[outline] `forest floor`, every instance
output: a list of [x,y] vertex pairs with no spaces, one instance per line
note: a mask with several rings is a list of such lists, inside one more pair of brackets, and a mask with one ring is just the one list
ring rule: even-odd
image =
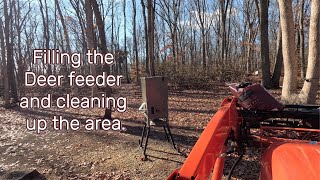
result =
[[[126,84],[114,89],[114,95],[128,97],[128,109],[125,113],[114,112],[113,117],[121,120],[126,131],[105,131],[101,130],[93,131],[82,130],[76,131],[60,131],[49,129],[39,134],[26,130],[26,119],[44,118],[49,120],[55,115],[60,115],[67,119],[86,119],[90,118],[97,119],[101,118],[104,113],[103,109],[49,109],[23,109],[16,107],[9,109],[0,108],[0,179],[15,179],[35,169],[49,179],[164,179],[174,170],[180,167],[186,158],[182,155],[188,155],[199,136],[219,107],[224,98],[231,95],[227,87],[218,85],[209,91],[189,90],[170,90],[169,95],[169,115],[171,131],[178,147],[182,153],[176,152],[167,141],[163,129],[159,127],[152,127],[147,150],[148,160],[143,161],[143,151],[138,145],[143,125],[143,116],[138,110],[141,103],[141,94],[140,87],[132,84]],[[237,179],[258,179],[260,166],[260,154],[259,149],[249,148],[232,176]],[[226,163],[226,168],[230,169],[236,158],[234,155]],[[279,96],[280,91],[273,91],[274,95]]]

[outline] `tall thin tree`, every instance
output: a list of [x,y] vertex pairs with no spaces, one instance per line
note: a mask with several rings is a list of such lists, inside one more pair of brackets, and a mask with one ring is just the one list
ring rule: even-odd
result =
[[153,0],[148,0],[148,8],[147,6],[148,12],[148,34],[149,50],[148,54],[149,60],[149,73],[151,76],[155,76],[154,58],[154,11]]

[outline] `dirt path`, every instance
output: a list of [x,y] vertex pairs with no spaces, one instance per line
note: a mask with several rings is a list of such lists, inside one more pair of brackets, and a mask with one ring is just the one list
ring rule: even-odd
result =
[[[35,169],[50,179],[163,179],[175,169],[180,167],[186,158],[175,151],[167,141],[163,129],[158,127],[152,129],[147,153],[149,157],[147,161],[142,161],[142,150],[138,146],[138,142],[142,129],[142,122],[143,116],[137,110],[141,102],[139,87],[131,85],[125,85],[115,90],[115,94],[128,97],[128,110],[124,113],[114,112],[113,116],[121,120],[127,131],[88,131],[84,130],[76,131],[56,131],[50,129],[40,134],[27,131],[25,125],[26,119],[42,118],[50,119],[55,115],[61,115],[67,119],[79,119],[98,118],[102,116],[103,110],[99,109],[83,110],[77,110],[67,109],[62,111],[58,109],[42,110],[38,109],[26,110],[16,107],[9,110],[0,107],[0,179],[15,179],[20,176]],[[177,91],[170,92],[169,101],[170,123],[172,132],[175,140],[183,154],[188,154],[202,131],[218,107],[223,98],[229,94],[226,88],[218,88],[213,91]],[[238,177],[242,176],[247,168],[257,168],[257,157],[245,156],[240,169],[234,174]],[[257,178],[257,173],[248,173],[247,177],[252,174],[252,178]],[[230,168],[232,160],[225,165]]]

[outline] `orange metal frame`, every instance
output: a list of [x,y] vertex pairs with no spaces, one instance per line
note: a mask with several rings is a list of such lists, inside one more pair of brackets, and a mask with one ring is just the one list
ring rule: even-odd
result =
[[[238,132],[239,123],[239,119],[236,107],[236,99],[225,98],[220,108],[217,112],[212,118],[196,143],[190,154],[182,166],[180,170],[176,170],[166,179],[170,180],[174,179],[178,180],[197,179],[207,179],[211,176],[213,180],[221,179],[223,171],[224,165],[226,147],[225,144],[228,137],[232,130]],[[235,132],[235,137],[238,138],[236,133]]]
[[[210,178],[216,180],[220,180],[222,177],[226,153],[226,142],[232,130],[235,138],[237,141],[239,139],[238,135],[240,124],[242,121],[242,117],[238,116],[236,104],[237,98],[226,98],[217,112],[212,118],[196,143],[188,157],[180,169],[176,169],[166,180],[197,180]],[[261,135],[248,135],[255,141],[259,141],[262,147],[262,143],[267,145],[274,144],[274,147],[278,147],[279,144],[289,144],[282,147],[293,146],[293,145],[299,149],[303,148],[305,152],[313,152],[312,157],[319,157],[320,148],[319,147],[320,142],[312,142],[315,146],[309,145],[310,141],[284,138],[262,136],[262,132]],[[303,131],[320,133],[319,129],[296,128],[286,127],[280,127],[262,126],[260,128],[261,132],[268,129],[273,130],[280,130]],[[273,160],[271,155],[273,151],[271,147],[271,150],[268,150],[262,164],[269,163],[271,167],[271,162],[276,166],[280,166],[282,161],[277,159]],[[293,157],[292,168],[296,168],[299,164],[298,160],[297,153],[292,151],[292,152],[289,156],[287,152],[285,159],[289,159]],[[262,179],[273,176],[268,170],[269,166],[263,166],[263,171],[264,173]],[[281,176],[288,175],[288,172],[278,170],[275,167],[274,171],[274,177],[280,174]],[[312,162],[314,163],[309,163],[307,169],[312,169],[317,161]],[[299,177],[304,177],[305,172],[301,172]],[[305,156],[305,159],[311,158],[309,156]],[[318,154],[313,153],[318,151]]]

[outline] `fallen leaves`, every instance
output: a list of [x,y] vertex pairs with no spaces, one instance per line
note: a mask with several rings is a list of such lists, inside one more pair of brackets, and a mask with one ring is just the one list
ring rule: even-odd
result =
[[[122,95],[127,97],[128,105],[127,111],[123,113],[113,112],[113,117],[118,118],[122,121],[124,128],[119,132],[102,131],[100,130],[92,132],[82,130],[78,131],[55,131],[51,128],[40,134],[36,134],[26,130],[25,123],[26,118],[44,118],[49,120],[55,115],[62,115],[69,119],[75,118],[81,121],[90,118],[95,119],[100,117],[104,114],[104,109],[61,109],[53,108],[49,110],[40,109],[24,110],[17,108],[9,110],[0,107],[0,152],[2,156],[0,160],[0,171],[8,172],[29,167],[33,167],[50,179],[119,179],[123,180],[130,179],[163,179],[175,169],[179,168],[192,149],[197,139],[218,108],[223,99],[229,95],[227,88],[218,86],[209,91],[192,90],[174,91],[169,91],[169,123],[174,138],[179,148],[179,153],[172,149],[166,138],[162,128],[155,127],[151,131],[147,153],[149,161],[142,161],[143,151],[138,145],[142,129],[144,116],[137,110],[142,102],[140,88],[134,85],[125,84],[114,91],[116,96]],[[258,164],[260,153],[249,149],[249,154],[245,155],[235,172],[236,177],[257,177],[259,170]],[[232,162],[226,162],[226,166],[230,166]],[[5,179],[5,175],[0,175],[0,179]]]

